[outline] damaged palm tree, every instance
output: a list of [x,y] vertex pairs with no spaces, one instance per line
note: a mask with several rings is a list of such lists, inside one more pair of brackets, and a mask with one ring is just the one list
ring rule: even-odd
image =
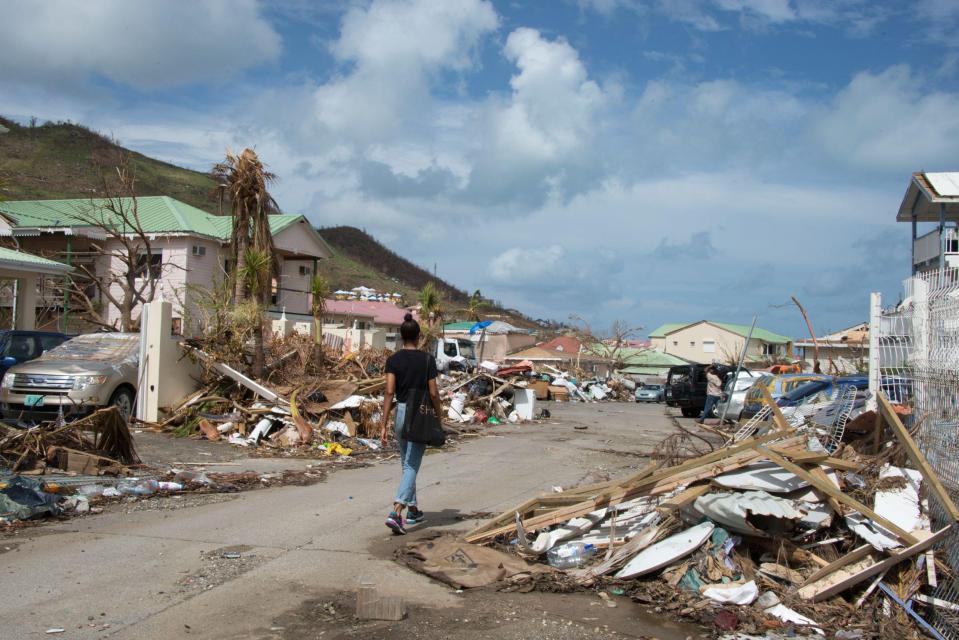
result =
[[[234,285],[234,301],[238,306],[253,297],[258,305],[266,306],[271,290],[271,278],[278,273],[277,263],[268,216],[278,212],[278,206],[268,191],[267,185],[275,180],[275,175],[267,171],[253,150],[248,148],[237,154],[228,151],[225,161],[214,166],[212,174],[221,184],[230,202],[232,221],[231,249],[233,258],[231,275]],[[259,328],[254,333],[255,348],[253,370],[254,377],[262,377],[264,360],[263,347],[263,328],[261,319]],[[256,261],[256,265],[247,265],[251,257]],[[256,283],[256,293],[251,290],[251,283]]]
[[427,326],[423,336],[423,345],[427,350],[431,350],[432,346],[440,332],[438,328],[442,328],[442,322],[445,311],[443,307],[441,293],[434,283],[430,280],[423,288],[418,295],[418,299],[420,306],[420,315],[426,322]]

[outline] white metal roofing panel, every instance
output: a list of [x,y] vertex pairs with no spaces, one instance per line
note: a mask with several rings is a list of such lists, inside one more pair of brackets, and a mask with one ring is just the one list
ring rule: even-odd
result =
[[959,172],[940,172],[938,173],[926,173],[924,174],[930,185],[934,188],[938,195],[945,197],[959,197]]

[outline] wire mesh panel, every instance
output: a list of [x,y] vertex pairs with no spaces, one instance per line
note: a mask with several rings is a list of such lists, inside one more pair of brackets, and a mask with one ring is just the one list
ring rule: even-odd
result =
[[[879,319],[879,337],[873,344],[878,350],[880,388],[893,403],[912,406],[912,417],[907,426],[918,427],[917,441],[931,466],[955,501],[959,502],[959,269],[946,269],[906,280],[903,303],[883,311]],[[936,547],[936,556],[952,569],[952,577],[939,572],[934,596],[955,603],[959,600],[959,535],[954,532]],[[959,640],[959,620],[953,615],[935,608],[929,620],[947,639]],[[935,500],[929,500],[933,522],[939,527],[949,523],[948,517]]]

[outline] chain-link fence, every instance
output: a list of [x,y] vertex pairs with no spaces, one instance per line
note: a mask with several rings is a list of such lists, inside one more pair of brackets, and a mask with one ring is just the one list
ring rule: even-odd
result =
[[[959,502],[959,269],[948,269],[906,279],[903,301],[891,308],[878,311],[875,299],[872,322],[872,359],[877,366],[873,381],[893,403],[911,405],[912,414],[908,427],[918,427],[917,439],[925,456],[955,501]],[[950,566],[952,576],[940,571],[933,596],[955,603],[959,601],[959,534],[954,532],[936,547],[936,557]],[[959,615],[936,607],[929,620],[947,639],[959,640]],[[937,528],[949,523],[948,517],[934,499],[930,499],[930,513]]]

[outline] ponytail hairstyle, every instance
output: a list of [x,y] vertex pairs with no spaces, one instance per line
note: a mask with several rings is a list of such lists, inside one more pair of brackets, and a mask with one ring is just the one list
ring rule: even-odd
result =
[[406,313],[403,322],[400,327],[400,334],[404,343],[414,343],[418,341],[421,333],[421,329],[419,324],[413,317],[412,313]]

